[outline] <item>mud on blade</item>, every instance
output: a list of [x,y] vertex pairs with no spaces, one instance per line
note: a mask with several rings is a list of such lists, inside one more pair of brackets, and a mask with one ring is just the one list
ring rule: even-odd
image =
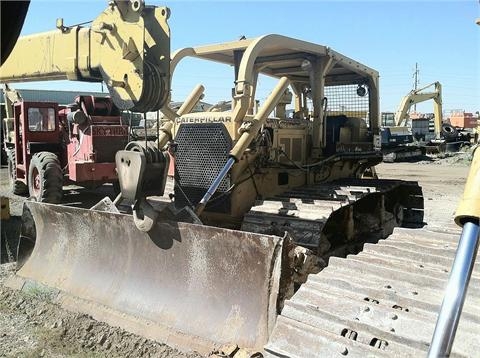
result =
[[137,231],[131,217],[126,215],[28,202],[23,210],[30,212],[35,224],[36,240],[31,254],[17,274],[17,286],[34,281],[60,290],[60,300],[101,320],[187,350],[193,349],[206,354],[216,345],[233,342],[245,348],[260,349],[267,340],[275,320],[282,262],[283,238],[184,223],[168,222],[158,223],[149,234]]

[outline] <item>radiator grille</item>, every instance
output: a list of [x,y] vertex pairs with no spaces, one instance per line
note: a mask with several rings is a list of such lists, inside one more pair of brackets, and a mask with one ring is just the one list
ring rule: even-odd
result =
[[96,162],[100,163],[104,163],[108,162],[115,163],[115,155],[117,151],[124,149],[128,141],[127,137],[113,136],[111,137],[94,137],[93,142],[93,150],[95,153]]
[[[195,124],[185,123],[180,126],[175,139],[177,145],[177,149],[175,163],[175,179],[181,188],[175,187],[175,203],[178,208],[188,205],[188,201],[195,206],[199,202],[213,181],[225,164],[232,146],[232,140],[224,125],[221,123]],[[213,199],[207,206],[208,211],[224,212],[228,212],[230,207],[229,196],[226,196],[222,199],[217,200]],[[217,194],[226,192],[230,186],[230,179],[228,175],[221,183],[216,193]]]

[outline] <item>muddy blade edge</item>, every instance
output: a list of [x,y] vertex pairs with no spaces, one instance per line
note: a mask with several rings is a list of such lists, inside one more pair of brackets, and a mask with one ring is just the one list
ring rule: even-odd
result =
[[17,274],[24,283],[33,281],[60,290],[63,302],[96,318],[185,350],[195,350],[206,354],[219,344],[232,343],[250,349],[261,350],[274,325],[280,278],[283,238],[183,223],[161,222],[148,234],[137,231],[131,216],[30,202],[25,202],[35,222],[36,238],[34,249]]

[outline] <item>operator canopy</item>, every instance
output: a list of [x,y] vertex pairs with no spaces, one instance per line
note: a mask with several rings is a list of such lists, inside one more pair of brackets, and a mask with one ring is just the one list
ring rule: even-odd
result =
[[254,71],[277,78],[287,76],[292,83],[309,83],[312,70],[316,62],[322,61],[323,67],[327,69],[325,79],[325,86],[339,85],[355,83],[362,84],[375,84],[378,80],[378,72],[325,46],[274,34],[270,34],[256,38],[182,49],[175,52],[172,57],[171,74],[175,67],[182,58],[190,56],[218,62],[238,67],[237,82],[243,82],[252,83],[251,75]]

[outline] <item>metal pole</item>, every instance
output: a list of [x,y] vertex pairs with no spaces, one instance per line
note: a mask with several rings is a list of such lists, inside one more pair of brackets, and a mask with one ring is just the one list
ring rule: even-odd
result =
[[143,115],[144,121],[144,132],[145,146],[145,150],[148,151],[148,145],[147,128],[147,123],[146,114],[145,111]]
[[235,158],[230,157],[225,165],[214,181],[209,188],[201,200],[198,204],[195,212],[198,216],[202,213],[206,205],[210,199],[212,195],[216,192],[222,181],[228,173],[231,168],[235,162]]
[[479,245],[479,237],[480,231],[478,223],[470,222],[466,222],[463,228],[448,282],[445,295],[437,321],[434,333],[428,354],[428,358],[445,357],[449,357],[452,347],[466,295],[468,285],[474,265]]
[[[419,72],[418,67],[418,63],[415,64],[414,81],[414,89],[415,93],[417,91],[418,83],[418,74]],[[416,102],[414,105],[414,112],[416,112]]]

